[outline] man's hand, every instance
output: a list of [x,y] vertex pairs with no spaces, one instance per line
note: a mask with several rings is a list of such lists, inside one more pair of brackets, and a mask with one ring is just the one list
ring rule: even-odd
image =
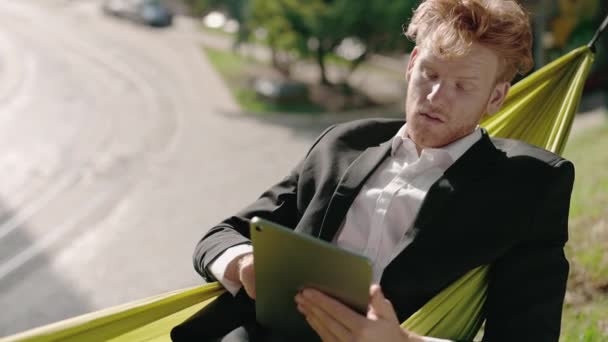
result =
[[254,258],[252,253],[248,253],[240,256],[231,261],[227,267],[225,277],[229,280],[235,282],[239,282],[243,287],[250,298],[255,299],[256,293],[255,284]]
[[324,341],[392,341],[415,342],[423,341],[420,337],[401,328],[392,305],[383,295],[379,285],[372,285],[370,292],[371,296],[367,316],[362,316],[336,300],[314,289],[305,289],[295,297],[299,312],[303,314],[310,325]]

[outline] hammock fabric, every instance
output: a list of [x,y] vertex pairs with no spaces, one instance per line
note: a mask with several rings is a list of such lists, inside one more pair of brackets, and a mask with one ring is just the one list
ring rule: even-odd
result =
[[[481,123],[492,136],[518,139],[542,147],[560,155],[565,146],[582,93],[584,82],[590,71],[594,58],[594,43],[608,24],[608,16],[590,44],[572,51],[518,82],[510,91],[501,111]],[[131,342],[146,341],[170,341],[169,333],[173,327],[184,321],[220,295],[224,290],[217,282],[189,289],[180,290],[81,316],[27,331],[7,338],[1,341],[85,341],[89,342],[106,341],[127,341]],[[404,322],[402,326],[421,335],[460,340],[473,340],[482,323],[481,311],[487,295],[487,275],[489,266],[485,265],[472,270],[438,294]]]

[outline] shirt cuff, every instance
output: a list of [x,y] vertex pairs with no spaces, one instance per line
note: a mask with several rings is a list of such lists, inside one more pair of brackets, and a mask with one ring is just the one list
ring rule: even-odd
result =
[[234,296],[235,296],[242,286],[241,282],[235,282],[224,278],[227,265],[236,258],[242,255],[252,253],[254,248],[249,244],[242,244],[230,248],[225,251],[208,266],[208,269],[214,277],[216,279],[222,284],[224,288]]
[[425,342],[451,342],[451,340],[437,338],[424,336],[421,336],[422,340]]

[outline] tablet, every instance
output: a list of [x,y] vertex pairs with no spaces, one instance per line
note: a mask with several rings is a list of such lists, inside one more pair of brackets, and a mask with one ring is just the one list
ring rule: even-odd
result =
[[259,324],[283,335],[291,336],[306,340],[306,336],[314,337],[316,335],[306,322],[302,314],[298,311],[294,298],[299,290],[308,287],[316,288],[347,305],[363,315],[367,312],[372,274],[371,262],[366,257],[341,249],[334,245],[308,235],[297,233],[292,230],[255,216],[251,221],[250,228],[253,247],[256,288],[256,317]]

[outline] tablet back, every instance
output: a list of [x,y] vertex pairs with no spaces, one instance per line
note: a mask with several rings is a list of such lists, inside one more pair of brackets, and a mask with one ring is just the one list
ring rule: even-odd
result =
[[294,297],[299,290],[306,287],[316,288],[363,314],[367,311],[372,273],[371,263],[364,257],[339,248],[331,244],[308,235],[301,234],[266,220],[256,217],[251,220],[251,236],[253,245],[256,280],[256,316],[259,324],[282,334],[306,340],[305,336],[316,336],[297,309]]

